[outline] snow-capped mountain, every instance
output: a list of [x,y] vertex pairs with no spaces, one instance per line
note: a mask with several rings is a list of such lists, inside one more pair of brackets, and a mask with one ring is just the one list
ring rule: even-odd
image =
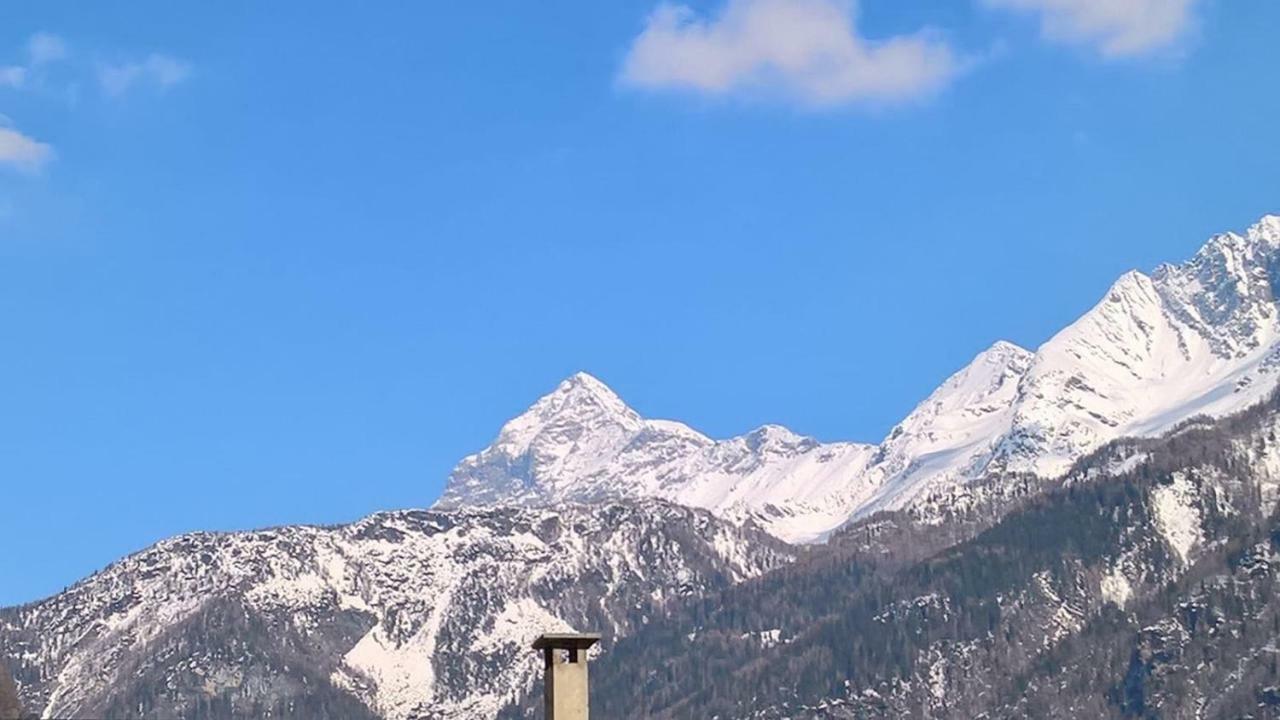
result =
[[[577,373],[502,428],[494,444],[458,464],[435,510],[384,513],[341,527],[289,527],[242,533],[185,535],[129,556],[50,599],[0,611],[0,657],[10,660],[24,704],[45,716],[489,718],[529,691],[539,664],[526,645],[540,631],[590,628],[613,640],[645,628],[667,648],[706,643],[712,659],[733,666],[719,675],[700,664],[685,681],[745,687],[688,701],[714,703],[747,698],[764,651],[786,654],[795,642],[797,665],[817,668],[804,677],[829,692],[828,660],[848,658],[847,637],[830,633],[786,634],[781,623],[833,618],[828,600],[847,596],[857,613],[875,608],[854,597],[873,571],[841,555],[879,523],[908,525],[921,551],[961,541],[947,513],[967,504],[996,532],[976,539],[979,550],[956,577],[969,583],[999,557],[1011,574],[1037,571],[1002,590],[979,583],[966,589],[1015,606],[950,622],[981,605],[937,605],[958,590],[934,571],[910,574],[910,594],[894,598],[894,586],[866,592],[902,611],[839,627],[894,628],[910,618],[944,623],[909,683],[871,687],[872,695],[842,699],[856,709],[884,700],[972,716],[965,709],[934,704],[984,687],[945,671],[972,668],[972,647],[988,654],[990,683],[1009,676],[1003,660],[1050,651],[1108,608],[1151,594],[1232,539],[1244,517],[1256,535],[1276,502],[1280,464],[1274,443],[1278,402],[1210,424],[1195,423],[1164,438],[1103,445],[1117,438],[1155,436],[1196,415],[1226,416],[1270,396],[1280,379],[1280,217],[1267,217],[1244,234],[1216,236],[1185,264],[1125,274],[1093,309],[1033,352],[999,341],[945,381],[878,444],[818,442],[773,425],[718,441],[677,422],[642,418],[598,379]],[[872,520],[780,573],[768,573],[801,553],[775,539],[815,540],[878,509],[913,511]],[[747,598],[749,611],[728,613],[716,634],[664,626],[667,611],[712,619],[719,602]],[[861,647],[875,655],[929,637],[915,632]],[[953,643],[957,626],[975,631],[973,647]],[[991,618],[1013,618],[1013,630],[991,633]],[[1198,681],[1209,693],[1225,680],[1212,672]],[[720,652],[725,643],[759,645],[739,654]],[[1090,493],[1053,492],[1057,485],[1078,483]],[[1119,645],[1113,659],[1123,666],[1134,655]],[[1037,492],[1051,495],[1045,506],[1023,501]],[[778,717],[827,717],[792,713],[787,697]],[[730,587],[761,574],[768,577],[734,592]],[[829,639],[838,649],[803,651]],[[1272,559],[1246,572],[1271,572]],[[1270,584],[1250,591],[1273,598]],[[678,598],[713,598],[679,606]]]
[[1120,278],[1096,307],[1041,347],[1020,391],[1014,416],[1000,453],[1010,467],[1048,475],[1060,473],[1080,454],[1113,437],[1154,435],[1195,414],[1221,415],[1254,403],[1275,387],[1278,327],[1275,291],[1280,253],[1280,217],[1270,215],[1242,236],[1228,233],[1214,237],[1188,262],[1179,266],[1163,265],[1150,277],[1133,271]]
[[[493,446],[464,459],[456,468],[438,505],[446,508],[490,502],[546,503],[569,500],[589,501],[605,497],[661,497],[681,504],[713,509],[717,514],[740,521],[750,517],[768,517],[771,530],[783,537],[802,536],[814,519],[833,507],[826,499],[846,486],[850,473],[864,467],[876,448],[858,443],[823,444],[772,424],[729,440],[715,441],[676,421],[643,419],[604,384],[583,372],[567,379],[525,413],[505,424]],[[838,508],[824,520],[827,527],[837,526],[848,516]],[[798,516],[805,522],[791,529],[787,521]]]
[[789,561],[792,550],[759,531],[734,526],[702,511],[653,500],[585,506],[389,512],[340,527],[293,527],[229,534],[198,533],[170,539],[122,560],[46,601],[0,611],[0,658],[10,658],[26,708],[47,717],[364,717],[460,720],[495,716],[498,708],[530,689],[541,666],[528,644],[541,632],[592,629],[612,637],[626,632],[669,599],[721,588]]
[[1275,510],[1280,491],[1280,394],[1227,419],[1196,421],[1155,439],[1127,439],[1096,450],[1026,501],[1014,501],[990,527],[940,549],[934,544],[954,529],[914,525],[904,513],[866,519],[804,561],[728,589],[712,602],[674,611],[619,641],[592,675],[597,709],[610,718],[751,718],[757,720],[853,720],[913,718],[1275,718],[1280,707],[1276,651],[1280,630],[1280,529]]
[[1275,288],[1280,279],[1280,217],[1268,215],[1242,235],[1228,233],[1214,237],[1186,264],[1161,266],[1150,276],[1134,271],[1123,275],[1095,307],[1032,353],[1005,341],[995,344],[942,384],[878,445],[818,442],[773,425],[727,440],[713,440],[678,422],[643,419],[597,379],[580,372],[502,428],[496,443],[459,463],[439,504],[443,507],[494,502],[538,503],[618,497],[658,497],[712,511],[734,521],[752,518],[777,536],[793,541],[816,541],[851,519],[876,510],[906,508],[924,493],[963,484],[997,470],[1055,476],[1065,472],[1076,459],[1118,436],[1154,436],[1197,414],[1221,416],[1255,403],[1277,385],[1280,352]]

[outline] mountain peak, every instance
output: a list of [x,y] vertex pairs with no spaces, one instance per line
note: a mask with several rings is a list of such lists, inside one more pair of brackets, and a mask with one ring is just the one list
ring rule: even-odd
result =
[[1000,391],[1000,387],[1012,387],[1027,370],[1035,354],[1008,341],[1000,340],[975,356],[966,366],[949,377],[907,418],[908,422],[923,411],[931,417],[941,412],[965,410],[973,405],[987,402],[989,396]]
[[438,506],[455,507],[465,503],[479,504],[525,497],[554,495],[558,487],[588,476],[606,466],[645,426],[645,421],[602,382],[585,372],[578,372],[563,380],[554,390],[540,398],[527,410],[503,425],[495,442],[480,452],[464,458],[454,470]]
[[1161,267],[1155,281],[1165,310],[1179,322],[1205,338],[1219,357],[1242,357],[1271,342],[1277,330],[1276,313],[1272,273],[1280,243],[1280,216],[1265,216],[1241,235],[1229,232],[1215,235],[1188,261],[1180,265]]
[[966,396],[975,391],[983,396],[996,386],[1002,384],[1011,376],[1015,378],[1024,373],[1034,353],[1013,343],[1003,340],[998,340],[985,350],[977,354],[970,363],[947,379],[937,390],[931,400],[938,400],[938,392],[951,397],[959,388],[967,388]]
[[593,392],[615,395],[611,388],[594,376],[584,371],[579,371],[574,373],[561,382],[557,389],[566,388],[582,388],[587,389]]
[[800,435],[783,426],[775,424],[765,424],[755,429],[743,436],[748,446],[756,452],[775,453],[792,452],[811,448],[817,445],[816,441],[811,438]]
[[1247,230],[1246,235],[1251,242],[1262,244],[1272,248],[1280,247],[1280,215],[1274,214],[1267,214]]
[[551,407],[560,412],[573,408],[583,406],[594,407],[605,413],[638,417],[634,411],[607,385],[594,376],[584,371],[579,371],[565,379],[551,392],[541,398],[530,410],[542,407]]
[[977,357],[981,358],[994,360],[1013,359],[1029,359],[1034,353],[1029,350],[1009,341],[1003,340],[997,340]]
[[580,371],[563,380],[553,391],[542,397],[526,411],[503,426],[499,438],[499,445],[511,449],[522,451],[548,428],[556,427],[575,426],[585,429],[597,428],[603,425],[621,425],[633,431],[638,429],[642,419],[613,390],[592,375]]
[[1108,294],[1108,299],[1112,300],[1129,295],[1134,292],[1146,293],[1150,292],[1152,281],[1149,276],[1138,270],[1129,270],[1121,275],[1112,285]]

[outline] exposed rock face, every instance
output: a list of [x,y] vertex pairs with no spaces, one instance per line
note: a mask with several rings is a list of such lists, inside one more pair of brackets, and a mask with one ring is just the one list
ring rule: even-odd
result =
[[20,718],[24,713],[18,697],[16,686],[6,666],[0,662],[0,720],[9,720]]
[[282,715],[319,717],[472,718],[492,716],[503,703],[528,689],[539,667],[527,644],[541,632],[591,628],[613,637],[626,632],[667,601],[753,576],[789,560],[792,552],[760,531],[734,527],[704,512],[655,501],[555,508],[393,512],[335,528],[291,527],[245,533],[184,535],[122,560],[49,600],[0,612],[0,656],[13,657],[26,706],[54,717],[216,717]]

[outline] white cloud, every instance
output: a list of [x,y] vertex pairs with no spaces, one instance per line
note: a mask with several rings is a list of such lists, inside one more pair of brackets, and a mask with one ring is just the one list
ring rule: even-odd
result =
[[69,54],[67,46],[63,39],[56,35],[44,31],[33,35],[28,42],[27,49],[31,66],[38,66],[65,59]]
[[715,17],[703,18],[685,5],[662,4],[655,10],[629,50],[619,79],[625,84],[646,89],[677,89],[721,96],[744,92],[776,93],[809,105],[824,106],[857,103],[884,103],[902,101],[929,94],[945,85],[959,72],[959,63],[949,44],[923,33],[870,41],[858,34],[855,0],[729,0]]
[[1181,37],[1192,24],[1194,0],[983,0],[988,6],[1040,13],[1043,36],[1054,41],[1093,45],[1106,57],[1122,57],[1139,55],[1166,47]]
[[37,141],[17,131],[7,127],[0,127],[0,165],[6,165],[24,172],[39,172],[52,157],[53,153],[51,146]]
[[162,89],[166,89],[185,80],[190,75],[190,67],[187,63],[163,54],[153,53],[143,61],[118,64],[105,64],[99,67],[99,81],[104,93],[113,96],[121,96],[139,83],[149,83]]

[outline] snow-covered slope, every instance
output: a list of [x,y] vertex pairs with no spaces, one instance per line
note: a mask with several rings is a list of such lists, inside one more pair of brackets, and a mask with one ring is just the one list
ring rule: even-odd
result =
[[1227,234],[1214,237],[1188,262],[1179,266],[1163,265],[1150,277],[1137,272],[1126,273],[1090,312],[1047,342],[1039,351],[1016,401],[1017,409],[1000,452],[1008,467],[1050,475],[1059,473],[1084,452],[1116,436],[1156,434],[1195,414],[1222,415],[1256,402],[1276,385],[1277,308],[1274,294],[1280,250],[1280,217],[1270,215],[1243,235]]
[[817,516],[830,528],[842,523],[847,516],[841,506],[828,502],[832,494],[843,491],[850,476],[863,470],[875,447],[856,443],[823,444],[778,426],[765,426],[739,437],[717,442],[678,422],[643,419],[598,379],[579,372],[503,427],[495,444],[465,459],[457,466],[437,507],[453,507],[496,502],[536,504],[569,500],[583,502],[609,497],[660,497],[685,505],[707,508],[736,521],[755,516],[765,521],[778,536],[805,537]]
[[1151,277],[1134,271],[1121,277],[1098,305],[1033,352],[999,341],[946,381],[877,445],[819,442],[770,425],[740,437],[715,441],[678,422],[645,420],[596,379],[580,372],[504,427],[494,445],[462,461],[452,474],[441,507],[496,502],[536,503],[616,497],[658,497],[706,509],[738,522],[751,517],[781,538],[796,541],[818,540],[850,519],[880,509],[904,508],[920,497],[998,471],[1059,475],[1084,454],[1117,437],[1155,435],[1196,414],[1223,415],[1253,404],[1276,386],[1280,354],[1275,287],[1280,278],[1280,216],[1267,216],[1243,235],[1229,233],[1214,237],[1186,264],[1161,266]]
[[49,600],[0,611],[0,657],[12,659],[25,705],[50,717],[427,717],[446,720],[493,717],[498,708],[529,688],[541,666],[528,644],[541,632],[592,629],[611,637],[624,633],[662,600],[720,588],[788,561],[792,551],[758,531],[736,527],[698,510],[652,500],[584,506],[390,512],[341,527],[290,527],[230,534],[199,533],[170,539],[120,561]]

